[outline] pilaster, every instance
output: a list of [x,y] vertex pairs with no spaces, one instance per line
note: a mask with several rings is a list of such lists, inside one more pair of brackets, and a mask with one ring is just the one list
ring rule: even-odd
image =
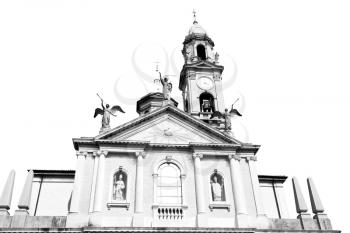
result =
[[203,185],[202,169],[201,164],[201,158],[203,158],[203,154],[199,153],[193,153],[194,164],[195,180],[196,199],[197,203],[197,226],[200,227],[207,227],[208,223],[208,219],[206,214],[205,209],[204,199],[202,193],[204,192]]
[[145,152],[141,151],[139,152],[135,152],[136,158],[137,159],[136,166],[136,177],[135,202],[135,213],[133,219],[133,227],[143,227],[144,225],[144,219],[143,198],[144,194],[143,179],[143,173],[144,175],[143,168],[144,168],[143,161],[146,156]]
[[233,153],[228,155],[230,166],[231,176],[232,188],[236,213],[236,227],[249,227],[248,213],[246,205],[245,193],[241,174],[240,163],[241,157],[235,153]]
[[260,189],[260,186],[257,173],[256,166],[257,157],[253,155],[249,156],[246,156],[245,158],[249,166],[250,175],[253,191],[256,210],[256,219],[257,219],[256,223],[256,227],[259,228],[264,229],[262,228],[267,228],[269,224],[265,210],[263,205],[262,196]]

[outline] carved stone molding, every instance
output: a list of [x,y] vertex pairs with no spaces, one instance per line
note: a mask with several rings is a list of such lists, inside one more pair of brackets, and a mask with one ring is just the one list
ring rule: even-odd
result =
[[238,161],[239,161],[243,158],[239,155],[235,154],[229,154],[228,156],[229,160],[234,159]]
[[140,157],[144,158],[146,157],[146,153],[143,151],[138,151],[140,152],[135,152],[136,157],[142,156]]
[[244,158],[248,161],[257,161],[257,157],[255,156],[248,156]]
[[167,162],[171,162],[172,160],[172,156],[171,155],[167,155],[165,159]]
[[112,208],[126,208],[124,209],[129,210],[130,203],[128,202],[109,202],[108,204],[107,202],[107,207],[109,211]]
[[98,152],[97,150],[97,155],[101,156],[102,155],[107,156],[108,155],[108,151],[104,150],[99,150]]
[[201,153],[193,153],[193,159],[196,159],[198,157],[200,159],[204,158],[203,157],[203,154]]
[[76,154],[78,156],[82,156],[86,157],[88,154],[88,152],[86,151],[77,151]]

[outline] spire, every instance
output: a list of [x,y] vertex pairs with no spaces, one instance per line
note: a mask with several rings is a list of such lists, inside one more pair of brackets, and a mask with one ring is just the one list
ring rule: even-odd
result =
[[31,195],[32,189],[32,185],[34,174],[33,170],[30,170],[28,173],[24,186],[22,192],[20,199],[18,203],[18,208],[20,209],[16,210],[17,215],[18,214],[28,214],[28,212],[30,205]]
[[13,170],[11,170],[8,176],[8,178],[3,190],[2,194],[0,198],[0,216],[3,212],[6,215],[8,215],[8,210],[10,209],[12,197],[13,190],[15,178],[15,171]]
[[193,15],[193,24],[198,24],[196,17],[196,13],[197,13],[193,8],[193,13],[192,11]]
[[308,187],[311,204],[312,208],[312,212],[315,214],[323,213],[324,212],[324,208],[322,203],[315,186],[313,181],[312,178],[308,177],[307,180]]
[[295,200],[296,210],[298,214],[303,214],[307,213],[308,209],[303,195],[298,181],[296,177],[293,177],[292,180],[294,194]]

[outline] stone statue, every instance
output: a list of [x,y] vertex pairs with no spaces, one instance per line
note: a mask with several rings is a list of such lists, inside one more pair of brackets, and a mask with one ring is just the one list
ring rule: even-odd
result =
[[216,52],[214,56],[215,60],[215,63],[218,63],[219,59],[219,53]]
[[159,71],[160,81],[163,87],[163,93],[164,97],[166,100],[170,100],[171,97],[170,94],[172,90],[172,84],[169,80],[167,76],[164,77],[164,79]]
[[192,60],[193,56],[193,54],[191,46],[188,46],[186,49],[186,58],[187,62],[190,62]]
[[120,173],[118,181],[116,176],[114,177],[113,188],[113,198],[118,201],[123,201],[125,200],[124,196],[124,192],[125,186],[123,179],[123,175],[121,174]]
[[224,115],[225,123],[225,130],[231,130],[231,114],[229,113],[227,108],[226,107]]
[[217,175],[213,177],[213,182],[211,182],[212,191],[213,197],[213,201],[223,201],[222,198],[223,183],[221,184],[218,183]]
[[102,115],[101,129],[100,132],[105,132],[105,131],[110,129],[110,115],[115,116],[116,111],[118,111],[124,113],[125,113],[119,105],[116,105],[111,108],[109,108],[109,104],[105,104],[103,99],[98,94],[96,95],[100,98],[101,102],[102,109],[98,108],[95,109],[94,117],[95,119],[98,114]]
[[236,109],[233,108],[234,104],[239,100],[239,98],[231,105],[231,109],[228,113],[228,109],[226,108],[224,113],[218,111],[214,111],[210,118],[210,119],[217,118],[221,119],[220,118],[224,119],[224,127],[225,131],[227,131],[231,130],[231,118],[235,116],[242,116],[240,112]]

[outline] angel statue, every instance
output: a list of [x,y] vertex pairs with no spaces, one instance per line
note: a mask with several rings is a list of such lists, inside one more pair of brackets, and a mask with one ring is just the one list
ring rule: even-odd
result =
[[216,118],[214,117],[223,118],[225,121],[225,129],[226,131],[231,130],[231,117],[238,116],[242,116],[240,112],[236,109],[233,108],[234,104],[239,100],[239,98],[231,105],[231,109],[228,113],[228,109],[226,108],[224,113],[222,113],[218,111],[216,111],[212,114],[211,119]]
[[102,119],[100,133],[104,132],[110,129],[110,115],[117,117],[116,116],[115,114],[117,110],[118,111],[124,113],[125,113],[119,105],[116,105],[111,108],[108,107],[110,107],[109,104],[105,104],[103,99],[97,94],[101,101],[102,110],[101,108],[97,108],[95,109],[94,118],[99,115],[99,114],[103,116]]

